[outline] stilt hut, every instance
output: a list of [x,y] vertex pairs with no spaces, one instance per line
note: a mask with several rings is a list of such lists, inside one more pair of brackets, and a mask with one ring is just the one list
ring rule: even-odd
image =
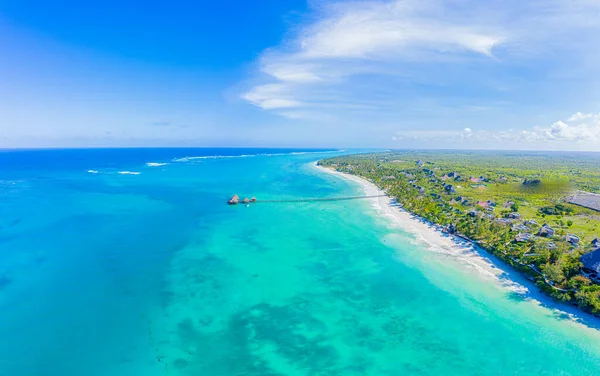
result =
[[234,195],[229,201],[228,199],[228,204],[231,205],[237,205],[239,202],[239,197],[236,195]]

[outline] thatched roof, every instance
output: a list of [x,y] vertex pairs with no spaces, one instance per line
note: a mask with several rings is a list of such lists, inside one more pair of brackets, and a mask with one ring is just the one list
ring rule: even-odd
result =
[[598,273],[600,273],[600,248],[598,248],[593,251],[582,256],[580,260],[583,264],[586,269],[592,270]]

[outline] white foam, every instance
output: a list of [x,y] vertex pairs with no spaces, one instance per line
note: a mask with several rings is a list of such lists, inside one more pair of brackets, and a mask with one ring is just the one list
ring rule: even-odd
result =
[[140,173],[141,172],[125,171],[122,171],[118,172],[119,174],[124,175],[139,175]]
[[149,162],[145,164],[147,165],[145,166],[152,167],[158,167],[167,165],[169,163],[161,163],[153,162]]
[[24,182],[23,180],[0,180],[0,186],[9,186],[16,185],[16,184]]
[[275,153],[267,153],[249,154],[228,156],[224,155],[202,156],[191,156],[180,158],[173,159],[173,162],[187,162],[199,160],[214,159],[237,158],[242,158],[264,156],[270,157],[275,156],[297,155],[310,154],[319,154],[328,153],[339,152],[339,150],[332,150],[330,151],[318,151],[312,152],[308,151],[304,152]]
[[96,174],[99,172],[96,170],[88,170],[87,172],[89,173]]
[[256,155],[248,155],[226,156],[221,156],[215,155],[217,156],[198,156],[186,157],[175,159],[172,160],[175,162],[186,162],[198,160],[213,159],[239,158],[251,157],[258,156]]

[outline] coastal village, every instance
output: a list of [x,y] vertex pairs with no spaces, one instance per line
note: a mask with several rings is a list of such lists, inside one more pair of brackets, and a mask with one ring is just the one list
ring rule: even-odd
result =
[[[380,187],[405,209],[437,225],[439,229],[477,244],[521,271],[544,291],[557,299],[575,304],[594,314],[600,314],[600,194],[583,190],[600,189],[600,176],[594,166],[581,163],[568,160],[561,166],[555,162],[547,166],[543,160],[530,163],[495,155],[488,158],[472,158],[468,155],[433,153],[387,152],[389,153],[336,157],[320,162],[324,166],[366,178]],[[581,178],[566,182],[561,180],[561,168]],[[575,168],[582,169],[575,174]]]

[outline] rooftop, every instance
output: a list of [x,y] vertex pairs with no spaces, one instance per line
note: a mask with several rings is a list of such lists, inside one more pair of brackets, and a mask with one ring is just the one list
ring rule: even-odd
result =
[[578,191],[568,199],[568,202],[574,204],[591,209],[598,211],[600,211],[600,195],[592,193],[582,191]]
[[600,248],[598,248],[584,255],[580,259],[584,266],[584,268],[595,271],[596,273],[600,273]]

